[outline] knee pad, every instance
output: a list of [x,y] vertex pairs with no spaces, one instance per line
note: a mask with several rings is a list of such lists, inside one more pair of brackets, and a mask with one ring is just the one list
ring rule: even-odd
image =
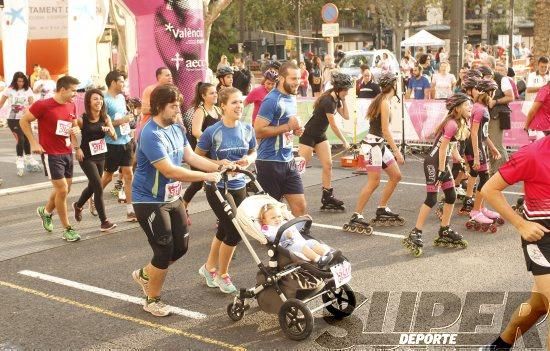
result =
[[477,191],[481,191],[481,190],[484,185],[488,180],[489,179],[489,175],[487,171],[482,171],[484,172],[479,172],[479,181],[477,187]]
[[449,188],[444,190],[445,199],[445,203],[448,204],[454,204],[456,200],[456,192],[454,187]]
[[428,192],[426,196],[426,200],[425,200],[424,204],[430,208],[432,208],[436,205],[437,201],[437,192]]

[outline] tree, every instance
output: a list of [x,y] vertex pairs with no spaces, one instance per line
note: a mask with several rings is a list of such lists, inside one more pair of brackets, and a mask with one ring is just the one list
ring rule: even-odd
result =
[[210,36],[212,30],[212,26],[214,22],[227,7],[231,4],[232,0],[203,0],[204,29],[205,47],[205,61],[209,62],[208,56],[209,52]]
[[534,54],[536,57],[544,55],[548,55],[550,51],[550,33],[548,29],[548,18],[550,18],[550,0],[535,0],[534,23]]
[[417,8],[421,0],[384,0],[386,1],[377,2],[376,6],[383,21],[386,25],[388,25],[394,29],[394,34],[395,38],[394,45],[394,50],[393,50],[398,61],[401,57],[401,47],[400,43],[406,28],[408,27],[410,14],[413,8]]

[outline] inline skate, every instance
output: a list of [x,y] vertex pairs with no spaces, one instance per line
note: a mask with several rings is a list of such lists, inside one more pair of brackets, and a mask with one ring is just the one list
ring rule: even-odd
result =
[[418,228],[413,228],[409,233],[408,237],[404,238],[402,241],[403,246],[409,250],[413,255],[413,256],[417,257],[421,256],[423,252],[422,249],[424,243],[423,242],[421,235],[422,235],[422,231],[417,229]]
[[345,211],[345,209],[344,202],[334,197],[333,192],[333,188],[327,189],[328,188],[323,188],[323,192],[321,201],[322,205],[320,209],[322,210],[320,211]]
[[501,217],[499,213],[488,209],[484,207],[482,207],[481,210],[482,213],[488,218],[492,220],[494,224],[499,225],[503,225],[505,222],[503,218]]
[[377,208],[376,217],[370,220],[370,226],[400,226],[404,225],[405,221],[399,214],[394,213],[387,207],[383,208]]
[[462,200],[464,200],[466,197],[466,190],[460,185],[459,185],[455,187],[455,191],[456,193],[457,199]]
[[27,155],[24,160],[26,172],[38,172],[42,171],[42,167],[36,159],[29,155]]
[[349,222],[343,225],[343,230],[349,232],[355,232],[361,234],[371,235],[373,231],[373,229],[361,214],[354,213],[351,218]]
[[436,247],[456,248],[465,249],[468,245],[467,241],[463,239],[462,235],[456,232],[448,226],[440,227],[438,234],[438,238],[435,239],[433,243]]
[[470,197],[465,197],[463,202],[463,206],[459,209],[458,214],[464,216],[469,215],[473,207],[474,201],[474,199]]
[[524,196],[520,196],[517,200],[515,205],[512,205],[512,207],[516,212],[517,213],[521,215],[523,214],[524,200]]
[[497,226],[493,222],[493,220],[485,216],[483,212],[474,210],[470,211],[470,220],[466,222],[466,228],[469,230],[481,231],[485,232],[489,231],[494,234],[497,230]]

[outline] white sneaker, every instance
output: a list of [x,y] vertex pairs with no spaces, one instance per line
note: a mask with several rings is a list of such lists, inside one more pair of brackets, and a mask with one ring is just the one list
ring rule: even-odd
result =
[[157,317],[164,317],[169,315],[170,313],[169,307],[163,303],[160,299],[161,298],[155,298],[155,299],[151,301],[147,301],[147,297],[146,299],[143,308],[146,311]]
[[17,175],[21,177],[24,173],[25,166],[23,157],[17,157],[16,162]]

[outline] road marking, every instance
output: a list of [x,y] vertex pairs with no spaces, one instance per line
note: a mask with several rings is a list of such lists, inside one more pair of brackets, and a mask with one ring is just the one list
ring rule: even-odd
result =
[[[18,272],[20,274],[31,277],[70,287],[89,292],[113,298],[143,306],[144,299],[112,291],[65,279],[29,270],[23,270]],[[168,306],[171,312],[178,315],[195,319],[204,319],[208,316],[204,314],[172,306]]]
[[[51,182],[43,182],[37,183],[21,186],[8,188],[4,189],[0,189],[0,196],[15,194],[26,192],[43,189],[51,188],[52,186]],[[88,180],[86,176],[80,176],[72,178],[72,184],[80,183]]]
[[[420,186],[425,187],[426,185],[425,183],[421,183],[407,182],[401,181],[397,184],[409,185],[416,186]],[[517,195],[524,195],[524,193],[518,192],[507,191],[503,191],[504,194]],[[387,180],[382,180],[380,181],[386,183],[389,181]]]
[[129,316],[106,309],[53,295],[40,291],[18,285],[0,280],[0,286],[8,287],[17,290],[21,291],[55,301],[86,309],[94,312],[118,319],[132,322],[168,333],[182,336],[202,342],[233,350],[240,351],[246,350],[245,348],[188,332],[145,320]]
[[[402,239],[406,237],[404,235],[389,233],[374,231],[373,231],[372,235],[382,236],[400,239]],[[330,229],[334,229],[336,230],[343,231],[342,227],[340,226],[329,225],[325,224],[317,223],[312,223],[313,226]]]

